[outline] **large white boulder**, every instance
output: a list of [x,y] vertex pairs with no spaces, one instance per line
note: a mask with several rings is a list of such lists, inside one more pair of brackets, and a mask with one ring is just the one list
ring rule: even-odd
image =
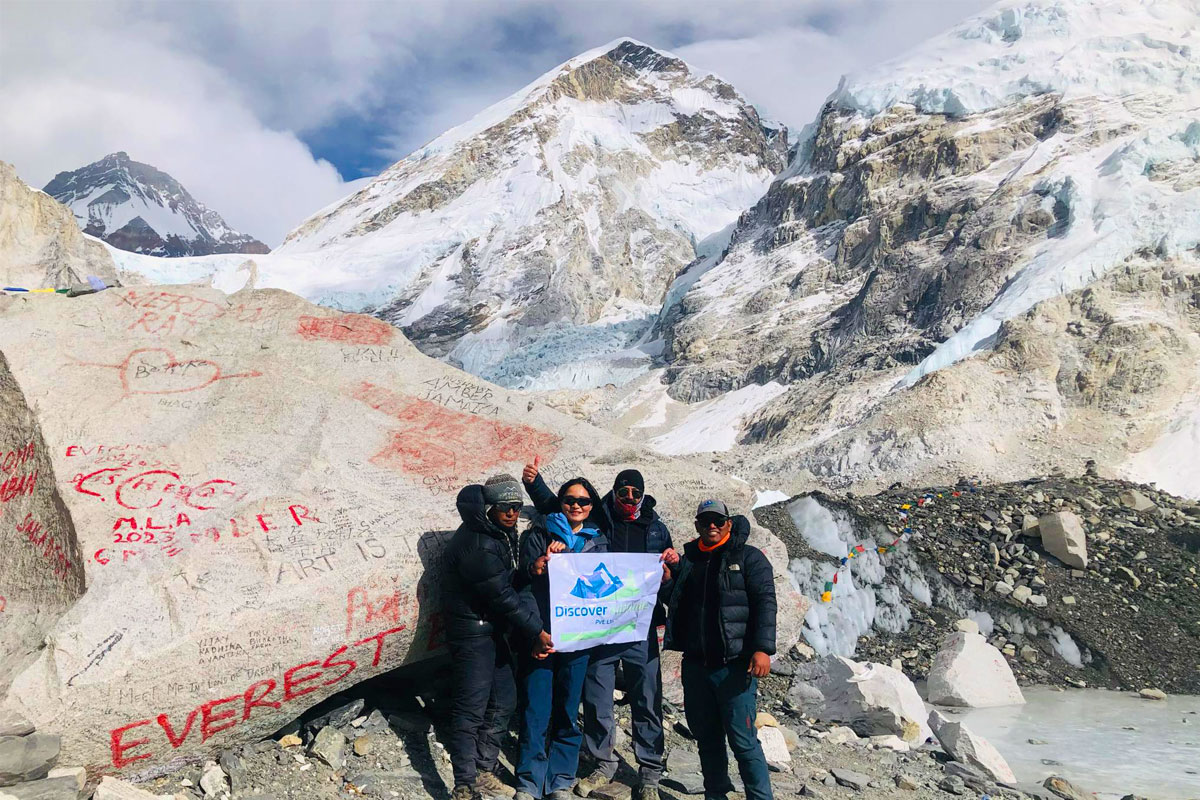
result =
[[[825,657],[804,668],[798,675],[798,681],[805,681],[820,694],[820,701],[809,691],[810,703],[805,710],[824,719],[847,724],[862,736],[895,734],[910,743],[921,744],[932,735],[926,723],[927,710],[912,681],[900,671],[878,663],[860,663],[844,657],[835,655]],[[793,691],[798,696],[804,693]]]
[[945,751],[958,762],[974,767],[982,771],[994,780],[1011,784],[1016,782],[1016,777],[1002,755],[984,738],[974,733],[963,723],[950,721],[937,710],[933,710],[929,717],[929,726]]
[[1044,515],[1038,519],[1038,527],[1041,533],[1043,547],[1065,564],[1076,569],[1085,569],[1088,562],[1086,536],[1082,521],[1075,513],[1068,511],[1060,511]]
[[987,642],[981,634],[964,631],[960,631],[946,637],[935,657],[928,675],[927,695],[929,702],[940,705],[975,707],[987,707],[1023,704],[1025,700],[1008,663],[1001,652]]
[[[91,296],[21,295],[0,298],[0,479],[7,486],[0,507],[0,689],[4,704],[62,740],[62,762],[87,766],[92,782],[105,773],[136,781],[266,735],[324,698],[371,676],[440,651],[442,644],[438,571],[441,546],[459,523],[454,500],[460,487],[498,472],[518,473],[522,464],[540,454],[550,484],[580,473],[605,486],[623,467],[640,467],[680,545],[691,537],[690,519],[699,498],[721,496],[735,509],[750,509],[753,494],[746,485],[652,453],[550,409],[529,396],[492,386],[419,353],[393,328],[370,317],[331,312],[282,291],[244,291],[232,296],[199,287],[114,288]],[[777,567],[780,649],[798,640],[806,605],[788,581],[783,543],[758,528],[753,537]]]

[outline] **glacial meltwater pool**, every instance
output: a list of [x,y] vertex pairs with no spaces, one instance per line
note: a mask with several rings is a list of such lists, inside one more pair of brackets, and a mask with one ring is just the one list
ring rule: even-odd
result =
[[[1067,778],[1084,790],[1115,798],[1130,793],[1157,800],[1189,800],[1200,797],[1200,696],[1170,696],[1164,701],[1147,700],[1130,693],[1088,689],[1060,691],[1041,687],[1024,688],[1026,705],[983,709],[961,709],[946,715],[952,719],[966,722],[971,729],[988,739],[1003,755],[1021,782],[1038,782],[1055,773]],[[1043,740],[1046,744],[1029,744],[1028,739]],[[1044,764],[1045,759],[1059,764]]]

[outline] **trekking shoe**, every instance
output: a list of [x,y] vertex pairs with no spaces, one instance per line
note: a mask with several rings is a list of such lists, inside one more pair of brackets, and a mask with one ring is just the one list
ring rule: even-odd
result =
[[453,787],[449,800],[483,800],[478,791],[472,786],[464,784]]
[[657,785],[644,784],[638,788],[638,800],[659,800],[659,790]]
[[498,797],[511,798],[516,794],[515,788],[503,783],[494,773],[486,771],[480,771],[477,776],[474,786],[475,791],[485,798],[494,798]]
[[597,769],[586,777],[579,780],[575,787],[575,793],[581,797],[586,798],[590,796],[591,792],[609,783],[611,779],[601,770]]

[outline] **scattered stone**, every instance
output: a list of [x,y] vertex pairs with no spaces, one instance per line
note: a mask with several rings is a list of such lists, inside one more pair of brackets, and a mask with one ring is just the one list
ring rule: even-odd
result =
[[975,734],[963,723],[951,721],[935,709],[930,715],[929,725],[943,748],[957,761],[979,769],[993,780],[1008,783],[1013,783],[1017,780],[1010,767],[998,751],[984,738]]
[[1061,598],[1064,605],[1076,605],[1076,598],[1072,595],[1068,595]]
[[1136,490],[1127,490],[1120,493],[1119,498],[1124,505],[1137,512],[1147,511],[1156,507],[1154,503],[1142,493]]
[[125,781],[105,775],[101,780],[92,796],[92,800],[164,800],[169,800],[169,796],[153,794],[137,787]]
[[278,743],[281,748],[289,748],[302,745],[303,741],[297,734],[287,734],[279,739]]
[[839,768],[832,768],[830,771],[834,778],[837,784],[855,789],[861,791],[867,788],[871,780],[869,776],[851,770]]
[[1119,565],[1115,567],[1115,572],[1129,583],[1135,590],[1141,587],[1141,581],[1132,570],[1124,566]]
[[1166,700],[1167,694],[1158,688],[1144,688],[1139,691],[1140,696],[1147,699],[1158,700]]
[[1050,744],[1046,741],[1040,739],[1032,738],[1027,739],[1027,743],[1031,745],[1045,745]]
[[334,727],[325,727],[320,730],[310,746],[308,751],[310,755],[326,764],[333,769],[340,769],[344,764],[346,737]]
[[965,618],[957,620],[954,624],[954,626],[957,631],[977,634],[980,633],[978,623],[970,619]]
[[1016,587],[1013,589],[1012,596],[1013,600],[1022,604],[1028,602],[1033,593],[1031,588],[1029,586],[1021,585]]
[[86,768],[82,767],[57,767],[50,770],[47,776],[48,779],[63,778],[71,778],[75,783],[79,791],[83,790],[87,781],[87,775]]
[[17,783],[44,778],[54,764],[60,752],[60,737],[49,735],[33,733],[23,736],[0,736],[0,786],[10,786]]
[[824,795],[814,788],[811,783],[805,783],[799,792],[802,796],[816,798],[820,799],[824,797]]
[[825,741],[834,744],[846,744],[856,742],[860,739],[853,729],[848,727],[835,725],[828,732],[825,737]]
[[1029,605],[1043,608],[1048,606],[1048,599],[1046,596],[1038,594],[1032,594],[1029,598]]
[[1081,520],[1074,512],[1062,511],[1044,515],[1039,520],[1039,528],[1042,533],[1042,541],[1045,549],[1069,567],[1085,569],[1088,563],[1086,536]]
[[920,788],[920,784],[916,779],[909,775],[901,773],[895,776],[894,782],[898,788],[903,790],[914,791]]
[[816,655],[815,650],[804,642],[797,642],[793,647],[791,651],[794,657],[803,660],[812,660]]
[[[863,735],[895,734],[911,742],[922,743],[932,734],[924,724],[926,713],[924,704],[913,683],[900,671],[879,663],[861,663],[839,656],[828,656],[806,667],[806,674],[813,674],[812,682],[819,694],[819,702],[814,701],[807,710],[823,719],[847,724]],[[797,675],[797,681],[805,676]]]
[[313,733],[317,732],[326,727],[340,728],[349,726],[352,720],[361,715],[365,706],[365,699],[359,698],[344,704],[326,713],[316,717],[304,724],[304,730]]
[[1059,797],[1064,798],[1064,800],[1094,800],[1093,795],[1083,791],[1074,786],[1066,779],[1059,776],[1051,776],[1046,778],[1042,785]]
[[1020,658],[1027,663],[1036,663],[1040,652],[1035,648],[1028,645],[1021,646],[1020,654]]
[[0,712],[0,737],[9,736],[25,736],[34,732],[35,728],[33,724],[22,715],[12,710],[4,710]]
[[898,736],[892,734],[884,735],[871,736],[868,740],[872,747],[879,749],[889,749],[898,752],[908,752],[912,749],[908,743]]
[[1002,655],[979,634],[960,632],[947,636],[934,659],[928,677],[928,702],[941,705],[973,707],[988,707],[1023,704],[1025,700],[1008,664]]
[[783,764],[790,764],[791,756],[786,741],[782,732],[778,727],[765,726],[758,729],[757,737],[762,747],[764,755],[768,763]]
[[361,757],[369,754],[372,748],[370,735],[360,735],[353,740],[353,750],[355,754]]
[[209,762],[204,770],[200,780],[200,787],[206,797],[214,796],[228,792],[229,788],[227,782],[227,777],[224,771],[215,763]]
[[993,587],[993,591],[1002,596],[1007,596],[1012,594],[1014,590],[1014,587],[1006,581],[997,581]]
[[755,723],[756,729],[760,729],[766,726],[778,728],[779,727],[779,723],[773,715],[764,711],[759,711],[756,716]]
[[1024,536],[1031,537],[1040,537],[1040,532],[1038,522],[1038,518],[1032,515],[1026,514],[1022,518],[1021,532]]
[[941,780],[938,785],[941,789],[952,794],[961,795],[966,793],[966,788],[965,783],[961,777],[948,775]]
[[704,793],[702,770],[698,754],[694,751],[680,747],[674,747],[667,753],[666,770],[663,780],[663,785],[690,795]]
[[[81,789],[73,777],[58,777],[37,780],[6,787],[0,789],[0,800],[77,800]],[[154,795],[145,795],[152,798]]]

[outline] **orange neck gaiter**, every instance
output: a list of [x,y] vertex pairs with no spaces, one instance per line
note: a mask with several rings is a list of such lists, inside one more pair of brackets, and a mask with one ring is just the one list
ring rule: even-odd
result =
[[713,545],[706,545],[702,539],[699,539],[697,543],[699,548],[703,552],[710,552],[726,544],[730,537],[730,532],[726,532],[722,539]]

